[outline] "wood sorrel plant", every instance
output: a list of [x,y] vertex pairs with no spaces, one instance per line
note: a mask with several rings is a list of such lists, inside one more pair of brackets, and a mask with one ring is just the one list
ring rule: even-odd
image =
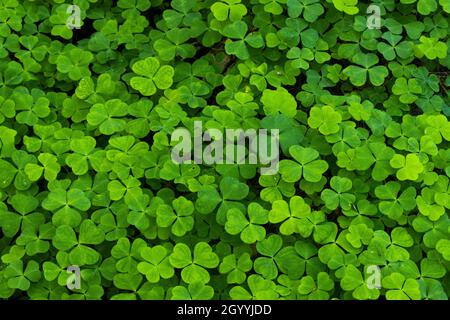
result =
[[[275,0],[204,0],[118,0],[0,0],[0,299],[448,299],[450,255],[450,195],[449,0]],[[190,162],[173,162],[173,150],[196,153],[193,145],[183,150],[175,136],[180,128],[195,142],[195,122],[200,122],[208,135],[197,141],[201,158],[214,142],[223,142],[201,162],[193,153]],[[243,143],[231,153],[240,155],[231,163],[214,160],[228,141],[213,138],[215,132],[225,139],[227,130],[259,137],[252,143]],[[277,133],[273,157],[259,148],[260,133]],[[263,172],[273,163],[275,172]]]

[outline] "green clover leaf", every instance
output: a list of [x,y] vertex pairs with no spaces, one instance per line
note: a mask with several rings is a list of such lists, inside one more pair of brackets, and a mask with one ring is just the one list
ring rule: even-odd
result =
[[378,198],[386,201],[380,201],[378,205],[381,212],[389,217],[394,220],[398,220],[402,216],[405,211],[409,211],[415,208],[416,204],[415,198],[416,196],[416,191],[413,187],[408,188],[398,197],[399,192],[401,187],[399,183],[391,181],[386,184],[375,187],[375,193]]
[[382,284],[384,288],[389,289],[386,293],[386,299],[391,300],[419,300],[421,297],[419,286],[419,283],[414,279],[407,279],[400,273],[395,272],[388,276],[382,279]]
[[216,19],[220,21],[225,21],[228,19],[233,22],[234,21],[241,20],[243,16],[247,15],[247,9],[245,5],[240,3],[242,0],[225,0],[223,1],[216,2],[210,7],[211,11]]
[[353,62],[361,66],[355,66],[353,65],[349,66],[343,70],[343,74],[347,75],[350,79],[351,83],[357,86],[362,86],[366,83],[368,74],[370,82],[375,86],[381,86],[384,82],[389,73],[388,69],[383,66],[375,66],[379,61],[378,57],[373,54],[369,54],[365,55],[360,53],[353,57]]
[[424,172],[424,167],[419,157],[415,154],[407,154],[406,157],[399,154],[395,154],[390,161],[390,165],[394,168],[398,170],[396,174],[398,179],[402,181],[407,180],[413,180],[413,181],[418,179],[420,173]]
[[174,70],[172,67],[167,65],[161,66],[159,62],[156,58],[150,57],[143,60],[138,61],[133,64],[132,69],[138,76],[131,78],[130,83],[133,89],[138,90],[142,95],[146,96],[150,96],[154,95],[157,91],[157,89],[167,89],[171,87],[173,82]]
[[340,207],[344,210],[349,210],[352,204],[355,202],[356,198],[352,193],[346,192],[352,190],[352,181],[349,179],[344,177],[334,176],[330,181],[331,189],[324,189],[321,194],[321,198],[325,203],[326,207],[331,210],[335,210],[336,208]]
[[210,276],[208,272],[205,268],[214,268],[218,266],[219,262],[218,256],[213,252],[211,247],[206,242],[200,242],[195,245],[193,255],[192,254],[190,249],[185,243],[179,243],[174,246],[173,251],[169,258],[170,264],[175,268],[182,269],[181,274],[183,281],[189,284],[196,283],[196,282],[207,283],[210,281]]
[[173,234],[180,237],[184,235],[192,229],[194,225],[194,218],[192,217],[194,210],[194,204],[189,200],[183,197],[180,197],[172,201],[173,209],[171,206],[163,204],[158,207],[156,215],[157,215],[157,219],[156,219],[158,226],[165,227],[170,227]]
[[343,120],[339,112],[334,110],[332,106],[325,105],[321,107],[315,106],[311,108],[310,115],[308,119],[308,125],[314,129],[318,129],[321,134],[326,135],[335,133],[339,131],[339,124]]
[[141,262],[137,265],[137,270],[141,273],[145,275],[147,280],[152,283],[158,283],[161,278],[166,279],[171,278],[174,274],[174,270],[169,260],[170,252],[165,246],[158,245],[151,248],[149,247],[145,247],[140,250],[140,254],[145,261]]

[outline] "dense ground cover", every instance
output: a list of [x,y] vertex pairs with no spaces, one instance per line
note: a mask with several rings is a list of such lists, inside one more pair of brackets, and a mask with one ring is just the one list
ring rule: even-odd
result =
[[[449,26],[450,0],[292,0],[223,0],[219,1],[103,0],[0,0],[0,299],[447,299],[450,293],[450,221],[450,125]],[[171,133],[180,126],[193,130],[193,121],[202,121],[205,128],[280,129],[280,163],[277,175],[260,175],[259,165],[175,164],[171,159]],[[81,271],[81,287],[77,289],[78,282],[67,269]]]

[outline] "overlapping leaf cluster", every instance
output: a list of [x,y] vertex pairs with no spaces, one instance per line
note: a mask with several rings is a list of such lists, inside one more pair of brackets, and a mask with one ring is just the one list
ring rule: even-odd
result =
[[[450,294],[450,151],[449,0],[374,0],[370,3],[354,0],[231,0],[209,1],[183,0],[73,0],[0,0],[0,298],[18,299],[447,299]],[[177,126],[192,129],[194,120],[203,121],[205,128],[280,129],[281,155],[279,174],[260,177],[257,165],[177,165],[170,160],[170,134]],[[368,29],[366,8],[373,3],[381,8],[381,29]],[[81,289],[67,289],[67,266],[81,267]],[[81,8],[81,29],[67,28],[68,8],[72,3]],[[381,268],[381,288],[366,286],[371,265]]]

